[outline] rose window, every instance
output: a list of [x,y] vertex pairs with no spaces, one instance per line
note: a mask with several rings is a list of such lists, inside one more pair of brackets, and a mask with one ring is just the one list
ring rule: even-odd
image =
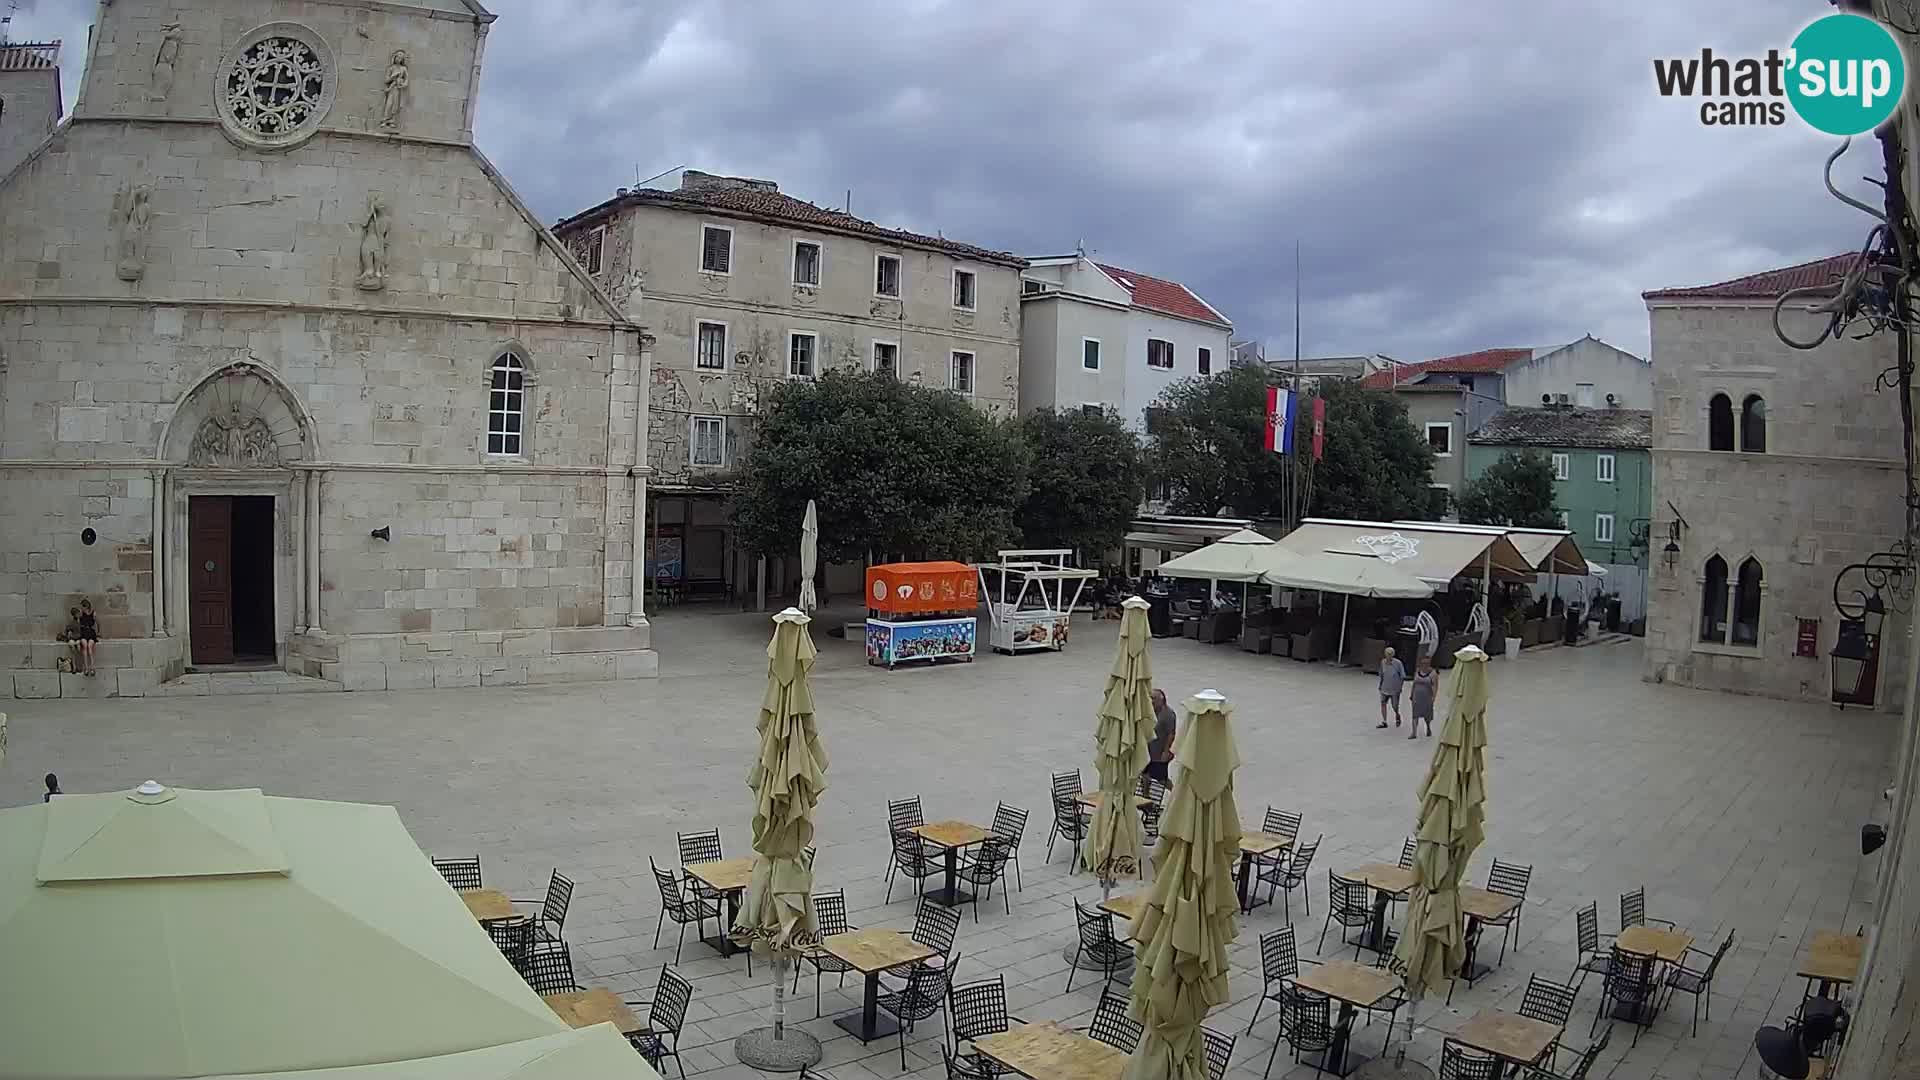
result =
[[228,105],[236,123],[249,131],[267,137],[285,136],[305,124],[319,109],[324,98],[325,83],[323,65],[310,46],[300,40],[272,36],[252,44],[235,61],[225,80]]

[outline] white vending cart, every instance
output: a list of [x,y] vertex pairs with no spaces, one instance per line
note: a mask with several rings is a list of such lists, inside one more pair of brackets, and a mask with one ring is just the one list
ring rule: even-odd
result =
[[998,563],[983,563],[976,566],[982,598],[987,602],[990,618],[990,648],[1005,653],[1064,648],[1070,636],[1071,615],[1087,582],[1099,576],[1095,571],[1072,566],[1072,549],[1012,549],[1000,551]]

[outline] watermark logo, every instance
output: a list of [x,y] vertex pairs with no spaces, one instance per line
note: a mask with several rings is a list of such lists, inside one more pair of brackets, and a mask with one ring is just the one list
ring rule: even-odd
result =
[[1906,92],[1907,64],[1897,39],[1886,27],[1871,18],[1853,14],[1831,14],[1808,24],[1785,50],[1771,49],[1759,57],[1723,57],[1706,48],[1696,57],[1654,59],[1655,86],[1663,97],[1700,98],[1699,119],[1706,126],[1777,126],[1785,123],[1789,108],[1811,127],[1830,135],[1849,136],[1870,132],[1891,117]]

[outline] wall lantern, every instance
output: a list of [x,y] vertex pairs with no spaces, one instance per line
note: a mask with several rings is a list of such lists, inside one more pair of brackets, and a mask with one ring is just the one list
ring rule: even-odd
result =
[[1829,655],[1832,666],[1832,701],[1837,704],[1869,704],[1872,693],[1871,685],[1865,687],[1869,701],[1861,701],[1862,685],[1875,652],[1873,636],[1867,629],[1865,618],[1844,618],[1839,621],[1837,639]]
[[1843,567],[1835,578],[1833,593],[1834,605],[1840,615],[1836,640],[1829,654],[1832,671],[1830,698],[1835,705],[1875,705],[1883,628],[1890,598],[1897,604],[1910,593],[1912,575],[1905,551],[1877,552],[1862,562]]

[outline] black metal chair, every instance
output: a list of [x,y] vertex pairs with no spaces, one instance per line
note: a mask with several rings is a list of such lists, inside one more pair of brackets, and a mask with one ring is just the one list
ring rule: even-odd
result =
[[1520,903],[1505,916],[1479,920],[1483,927],[1492,926],[1504,929],[1500,960],[1503,964],[1508,941],[1516,932],[1524,908],[1533,866],[1505,862],[1495,857],[1489,872],[1487,887],[1488,891],[1517,899]]
[[[938,964],[916,963],[908,970],[905,984],[896,990],[884,991],[876,998],[878,1008],[892,1015],[898,1023],[902,1071],[906,1070],[905,1039],[917,1022],[941,1013],[945,1025],[942,1007],[951,984],[951,980],[959,959],[959,953],[933,958],[944,962]],[[947,1045],[943,1036],[942,1046]]]
[[[972,902],[973,912],[978,925],[980,906],[983,898],[989,899],[995,885],[1002,882],[1012,856],[1012,849],[1006,841],[996,836],[981,842],[970,857],[963,862],[957,873],[958,880],[976,890]],[[1007,914],[1011,914],[1009,890],[1002,888],[1003,905]]]
[[1615,946],[1610,954],[1608,971],[1603,981],[1601,1004],[1590,1030],[1590,1038],[1597,1029],[1600,1019],[1612,1008],[1627,1008],[1635,1025],[1635,1037],[1632,1045],[1637,1046],[1639,1032],[1651,1021],[1647,1013],[1656,992],[1652,958],[1626,952]]
[[1004,975],[997,975],[992,979],[951,986],[946,999],[948,1027],[955,1046],[953,1056],[948,1060],[949,1075],[960,1075],[972,1080],[985,1080],[1016,1071],[997,1060],[970,1048],[963,1050],[960,1045],[989,1035],[1006,1032],[1012,1023],[1023,1022],[1008,1014]]
[[534,921],[524,915],[508,919],[491,920],[483,924],[498,949],[518,969],[525,963],[537,940]]
[[1417,839],[1412,836],[1405,838],[1398,865],[1404,869],[1413,869],[1416,860],[1417,850]]
[[1209,1080],[1224,1080],[1237,1039],[1235,1036],[1223,1034],[1203,1026],[1201,1030]]
[[1088,1032],[1090,1038],[1126,1053],[1133,1052],[1144,1033],[1144,1024],[1129,1015],[1128,999],[1125,995],[1111,993],[1104,987]]
[[[822,890],[813,894],[816,929],[816,939],[820,940],[857,929],[849,925],[844,889]],[[840,975],[840,981],[843,986],[846,973],[855,969],[850,964],[829,952],[816,943],[800,951],[794,974],[794,988],[797,993],[801,966],[812,966],[816,972],[816,1018],[821,1015],[822,999],[822,977],[825,972],[832,971]]]
[[1675,992],[1686,992],[1692,997],[1693,1007],[1692,1034],[1696,1037],[1703,999],[1706,1006],[1706,1018],[1711,1021],[1710,995],[1712,983],[1719,963],[1733,945],[1734,933],[1730,929],[1727,936],[1712,954],[1689,946],[1687,954],[1709,957],[1705,968],[1695,968],[1688,965],[1684,959],[1668,971],[1665,979],[1668,1002]]
[[648,1009],[644,1029],[626,1035],[630,1043],[656,1071],[667,1058],[674,1059],[682,1080],[687,1076],[678,1052],[678,1042],[692,994],[692,984],[671,967],[663,967],[651,999],[630,1000],[625,1003],[630,1006],[643,1005]]
[[1071,798],[1084,792],[1079,769],[1054,771],[1050,775],[1050,787],[1053,800],[1057,802],[1064,798]]
[[1284,917],[1290,920],[1290,894],[1296,889],[1302,889],[1306,914],[1310,917],[1310,889],[1304,888],[1308,883],[1311,866],[1323,836],[1307,844],[1296,844],[1289,857],[1260,872],[1260,880],[1269,885],[1269,904],[1275,899],[1275,894],[1281,894]]
[[[1577,986],[1561,983],[1533,974],[1529,978],[1518,1015],[1564,1028],[1572,1014],[1577,998]],[[1549,1047],[1550,1051],[1558,1047],[1557,1038]]]
[[962,918],[958,910],[922,900],[916,910],[914,925],[909,935],[911,939],[942,955],[951,950]]
[[998,802],[991,830],[997,836],[1007,840],[1010,849],[1017,888],[1023,890],[1023,878],[1019,861],[1019,849],[1022,844],[1029,817],[1028,810]]
[[1630,927],[1658,923],[1670,929],[1676,926],[1673,922],[1661,919],[1650,919],[1646,914],[1645,886],[1620,895],[1620,906],[1621,928],[1623,932]]
[[1098,909],[1087,909],[1076,899],[1074,903],[1078,934],[1074,958],[1069,970],[1066,990],[1070,991],[1072,982],[1082,956],[1093,959],[1102,969],[1104,981],[1111,981],[1115,971],[1126,964],[1132,957],[1132,949],[1115,936],[1111,916]]
[[451,887],[457,890],[479,889],[483,887],[480,856],[476,855],[468,858],[432,858],[431,862]]
[[1158,843],[1159,835],[1159,824],[1165,808],[1166,787],[1156,779],[1143,775],[1139,780],[1136,790],[1139,796],[1147,801],[1140,809],[1144,838],[1148,844]]
[[1296,991],[1293,982],[1299,972],[1299,961],[1294,928],[1289,924],[1261,935],[1260,942],[1263,982],[1262,992],[1246,1030],[1251,1032],[1266,1001],[1273,1000],[1283,1009]]
[[1609,952],[1601,949],[1602,936],[1598,929],[1597,902],[1591,902],[1576,913],[1577,937],[1577,959],[1574,974],[1577,978],[1574,984],[1577,993],[1590,973],[1605,977],[1609,964]]
[[[1333,923],[1343,926],[1342,945],[1348,944],[1347,932],[1354,928],[1365,929],[1372,923],[1372,890],[1366,882],[1344,878],[1329,870],[1329,910],[1316,949],[1317,954],[1323,952],[1325,932]],[[1359,956],[1361,941],[1353,941],[1356,962]]]
[[1502,1060],[1493,1055],[1469,1047],[1449,1037],[1444,1041],[1438,1074],[1439,1080],[1499,1080],[1502,1069]]
[[1297,840],[1303,820],[1302,814],[1269,806],[1266,811],[1263,824],[1263,830],[1283,837],[1291,842]]
[[705,920],[710,918],[719,921],[721,917],[717,903],[682,894],[678,879],[673,872],[661,869],[650,858],[650,863],[661,898],[661,915],[657,918],[654,947],[658,949],[659,935],[666,918],[672,918],[679,928],[676,944],[675,962],[679,962],[686,924],[693,923],[697,926],[696,936],[701,938]]
[[903,874],[916,882],[918,892],[924,894],[925,879],[943,871],[942,859],[912,830],[925,823],[920,800],[918,796],[904,800],[890,800],[888,804],[889,831],[891,847],[885,902],[889,903],[896,876]]
[[1070,844],[1076,868],[1079,861],[1081,846],[1088,834],[1091,821],[1075,795],[1054,798],[1053,821],[1048,843],[1046,861],[1050,862],[1052,849],[1056,840],[1066,840]]
[[519,969],[524,979],[537,995],[543,995],[578,991],[582,989],[575,980],[569,948],[563,943],[552,943],[538,946],[530,950]]
[[[682,868],[694,864],[720,861],[724,859],[720,830],[716,829],[677,834],[678,847]],[[688,877],[687,882],[688,890],[696,897],[704,901],[720,901],[723,897],[723,893],[695,877]]]
[[541,903],[540,912],[534,919],[535,934],[543,941],[560,941],[575,883],[556,869],[551,872],[548,888],[544,900],[522,899],[511,900],[515,904]]
[[1295,993],[1285,1004],[1278,1031],[1264,1076],[1269,1076],[1281,1042],[1285,1042],[1293,1049],[1293,1060],[1298,1064],[1303,1054],[1324,1053],[1330,1050],[1336,1038],[1330,999],[1319,993],[1301,991]]
[[1613,1030],[1611,1026],[1601,1033],[1600,1038],[1578,1054],[1570,1071],[1563,1073],[1557,1071],[1560,1050],[1556,1049],[1547,1062],[1528,1067],[1522,1075],[1521,1080],[1586,1080],[1599,1056],[1606,1048]]

